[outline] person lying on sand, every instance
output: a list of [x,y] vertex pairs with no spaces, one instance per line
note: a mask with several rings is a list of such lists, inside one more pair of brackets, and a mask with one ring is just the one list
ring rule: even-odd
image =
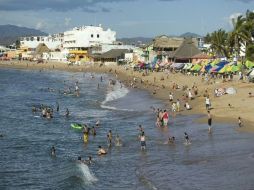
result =
[[249,94],[249,97],[254,97],[254,96],[251,92],[247,93]]

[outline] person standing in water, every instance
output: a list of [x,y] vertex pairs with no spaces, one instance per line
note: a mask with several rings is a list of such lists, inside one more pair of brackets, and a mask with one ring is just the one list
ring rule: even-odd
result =
[[65,116],[68,117],[70,113],[67,107],[66,109]]
[[59,112],[59,103],[58,102],[56,103],[57,105],[56,111]]
[[165,109],[162,117],[163,119],[163,127],[167,127],[168,124],[168,120],[169,116],[166,110]]
[[108,145],[109,146],[113,145],[112,144],[112,138],[113,140],[112,131],[110,129],[107,135]]
[[93,136],[96,136],[96,130],[94,126],[93,126],[91,130]]
[[87,129],[86,131],[84,131],[83,135],[83,139],[84,143],[88,143],[89,137],[89,133]]
[[208,119],[208,133],[212,133],[212,126],[211,128],[212,122],[212,116],[210,112],[211,111],[207,111],[208,115],[207,113]]
[[141,150],[145,150],[146,148],[146,141],[144,132],[143,131],[140,137],[141,149]]
[[190,144],[190,142],[188,134],[185,132],[184,135],[185,140],[185,144]]
[[54,146],[52,146],[51,149],[51,156],[56,156],[56,150]]
[[121,146],[122,145],[121,140],[118,134],[117,134],[115,138],[115,146]]

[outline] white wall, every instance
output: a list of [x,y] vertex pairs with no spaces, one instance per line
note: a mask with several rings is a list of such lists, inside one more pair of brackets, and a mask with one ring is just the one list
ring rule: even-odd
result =
[[105,30],[103,30],[103,28],[99,26],[82,26],[84,27],[75,28],[72,30],[64,32],[64,40],[63,47],[66,48],[78,48],[83,47],[85,48],[93,46],[99,44],[112,44],[116,39],[116,32],[109,29]]

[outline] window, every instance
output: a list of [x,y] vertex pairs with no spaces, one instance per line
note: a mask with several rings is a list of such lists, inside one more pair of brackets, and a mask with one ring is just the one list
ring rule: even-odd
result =
[[37,37],[37,41],[40,41],[40,37]]
[[93,34],[91,34],[91,38],[93,38]]
[[97,36],[98,39],[100,37],[98,33]]

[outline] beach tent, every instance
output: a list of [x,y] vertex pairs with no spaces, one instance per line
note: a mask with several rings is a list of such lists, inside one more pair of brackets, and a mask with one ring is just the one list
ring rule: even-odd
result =
[[232,87],[230,87],[226,89],[226,93],[228,94],[232,94],[230,95],[235,94],[236,94],[236,89]]

